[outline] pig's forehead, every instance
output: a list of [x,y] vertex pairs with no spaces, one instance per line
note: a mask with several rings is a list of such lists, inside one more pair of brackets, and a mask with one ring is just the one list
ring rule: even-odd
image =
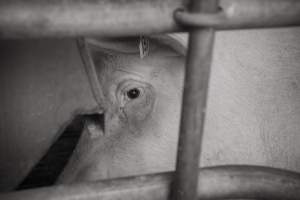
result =
[[[103,81],[114,82],[127,77],[134,79],[149,81],[157,80],[157,84],[161,80],[168,76],[175,76],[183,70],[177,68],[183,68],[185,45],[184,40],[176,35],[169,36],[164,34],[164,36],[152,37],[149,43],[150,46],[148,54],[142,58],[140,55],[139,48],[138,38],[108,39],[103,40],[100,38],[87,38],[86,40],[88,43],[93,54],[96,66],[100,72]],[[114,79],[111,81],[108,79]]]
[[149,81],[157,79],[161,79],[166,76],[174,75],[174,71],[178,70],[178,74],[181,71],[180,68],[183,68],[184,58],[181,56],[166,56],[157,54],[148,56],[142,59],[137,55],[131,55],[121,54],[117,56],[114,56],[114,60],[111,62],[106,62],[105,66],[106,70],[102,70],[110,73],[105,75],[111,75],[113,79],[125,78],[129,78],[141,80]]

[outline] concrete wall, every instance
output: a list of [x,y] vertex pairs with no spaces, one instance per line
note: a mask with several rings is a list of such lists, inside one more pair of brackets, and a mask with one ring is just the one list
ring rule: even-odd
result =
[[10,190],[21,181],[59,135],[67,124],[75,115],[95,107],[95,103],[93,99],[80,57],[74,40],[20,40],[18,41],[1,41],[0,48],[0,89],[1,93],[0,102],[0,191]]
[[288,28],[284,29],[255,30],[228,32],[219,32],[216,38],[214,59],[208,103],[208,112],[205,129],[202,163],[204,165],[238,163],[258,164],[285,168],[300,171],[300,87],[300,28]]

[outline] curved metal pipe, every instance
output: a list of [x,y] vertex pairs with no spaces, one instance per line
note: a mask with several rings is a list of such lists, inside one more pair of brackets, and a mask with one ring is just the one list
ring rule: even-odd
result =
[[237,29],[265,28],[275,27],[298,26],[300,25],[300,1],[296,0],[249,0],[232,0],[230,1],[220,1],[220,10],[217,14],[205,13],[195,13],[185,12],[178,10],[174,15],[175,19],[178,23],[186,26],[199,27],[207,27],[205,26],[213,27],[220,30]]
[[[198,197],[201,199],[224,199],[229,198],[231,199],[238,198],[275,200],[280,199],[291,200],[299,200],[300,194],[300,173],[267,167],[251,166],[217,166],[213,167],[200,168],[198,188]],[[1,200],[82,200],[92,200],[96,199],[105,200],[115,200],[119,199],[126,200],[167,200],[169,193],[169,188],[172,178],[172,173],[159,174],[108,180],[91,183],[84,183],[69,185],[59,185],[55,186],[9,193],[0,195]]]
[[198,190],[199,198],[206,199],[238,199],[242,198],[253,199],[268,199],[272,200],[279,199],[299,199],[300,195],[300,174],[298,173],[285,170],[268,167],[258,166],[233,166],[220,166],[204,168],[204,171],[200,170],[199,177]]

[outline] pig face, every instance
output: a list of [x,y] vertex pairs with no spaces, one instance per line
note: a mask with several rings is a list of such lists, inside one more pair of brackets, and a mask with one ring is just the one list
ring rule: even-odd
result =
[[169,47],[153,43],[149,55],[141,59],[138,53],[121,53],[107,52],[91,47],[90,52],[97,70],[97,74],[101,85],[104,98],[103,106],[104,110],[102,124],[98,123],[88,124],[81,137],[74,154],[65,170],[60,178],[61,182],[68,182],[88,180],[95,180],[163,171],[168,171],[174,169],[178,132],[180,110],[183,80],[183,75],[184,57],[178,54]]

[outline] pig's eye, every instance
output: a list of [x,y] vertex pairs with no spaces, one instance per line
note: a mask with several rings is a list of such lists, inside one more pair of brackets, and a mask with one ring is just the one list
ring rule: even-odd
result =
[[149,83],[137,80],[127,79],[117,85],[116,91],[116,95],[118,114],[119,118],[122,122],[122,123],[128,127],[130,131],[135,132],[140,132],[144,122],[146,122],[153,109],[155,101],[155,91],[152,85]]
[[147,99],[146,97],[150,95],[152,93],[151,86],[147,83],[142,82],[134,80],[126,80],[118,85],[117,90],[117,97],[121,106],[121,107],[126,105],[128,103],[143,103]]
[[133,88],[131,89],[126,92],[126,94],[128,99],[133,99],[131,100],[138,98],[140,96],[141,92],[142,91],[138,88]]
[[140,86],[128,86],[130,87],[125,87],[127,88],[123,91],[123,95],[125,99],[125,101],[130,101],[140,98],[144,95],[144,88]]

